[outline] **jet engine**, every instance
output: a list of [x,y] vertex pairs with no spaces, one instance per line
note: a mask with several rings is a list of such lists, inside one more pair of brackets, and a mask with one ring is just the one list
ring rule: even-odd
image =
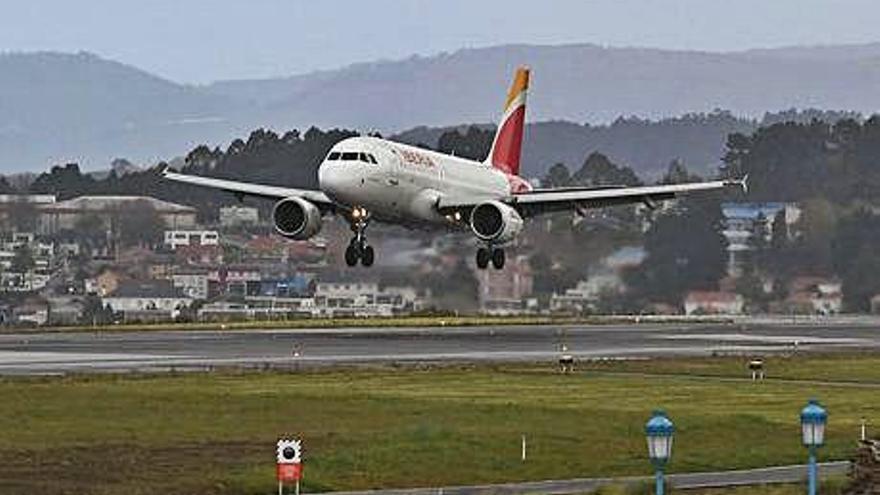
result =
[[494,200],[481,203],[474,207],[471,213],[470,220],[471,227],[475,235],[481,240],[500,245],[510,242],[520,233],[523,227],[523,219],[515,209],[499,201]]
[[319,208],[307,200],[297,197],[290,197],[277,202],[273,208],[272,217],[275,229],[279,234],[285,237],[298,240],[308,239],[318,233],[322,226],[322,217]]

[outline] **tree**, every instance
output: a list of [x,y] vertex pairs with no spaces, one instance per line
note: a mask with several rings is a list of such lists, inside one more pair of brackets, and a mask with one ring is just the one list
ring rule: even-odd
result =
[[802,213],[798,223],[798,230],[801,234],[794,256],[802,272],[817,274],[830,274],[832,270],[831,242],[834,237],[838,218],[837,208],[825,198],[814,198],[803,202]]
[[42,174],[29,186],[29,191],[33,193],[44,194],[54,194],[60,199],[64,200],[72,198],[79,195],[88,194],[94,191],[96,186],[96,181],[89,175],[84,175],[80,172],[79,165],[75,163],[69,163],[64,166],[53,166],[49,173]]
[[108,306],[104,306],[100,297],[92,294],[87,296],[84,300],[84,306],[79,318],[81,324],[90,325],[106,325],[113,322],[113,310]]
[[635,186],[641,185],[641,181],[632,169],[624,166],[619,166],[609,160],[607,156],[597,152],[592,152],[585,160],[582,166],[572,177],[572,181],[575,185],[586,186],[618,185]]
[[861,209],[841,219],[837,227],[832,246],[835,272],[842,275],[844,303],[849,311],[868,311],[872,297],[880,292],[880,255],[877,251],[877,247],[880,242],[880,217],[865,209]]
[[767,256],[769,248],[768,236],[770,235],[768,221],[763,212],[759,212],[757,216],[750,227],[748,243],[751,253],[750,268],[757,272],[763,271],[768,264]]
[[674,159],[669,165],[666,172],[660,181],[660,184],[675,184],[693,182],[698,182],[703,180],[699,175],[691,174],[683,162],[679,159]]
[[693,290],[711,290],[717,288],[717,283],[726,273],[726,241],[721,232],[722,215],[719,203],[708,199],[691,199],[682,203],[681,208],[660,216],[649,229],[645,238],[646,258],[640,266],[625,273],[625,280],[632,294],[641,300],[674,304],[679,303],[686,292]]
[[18,191],[9,183],[6,177],[0,176],[0,194],[14,194]]
[[772,227],[770,248],[775,252],[781,251],[788,247],[789,243],[789,231],[785,208],[778,211],[774,217]]
[[40,213],[36,205],[22,196],[17,198],[10,204],[7,212],[6,223],[14,230],[20,232],[35,232],[38,230]]
[[464,259],[460,258],[456,264],[450,271],[442,273],[436,272],[428,276],[425,282],[431,290],[437,309],[461,311],[472,311],[477,309],[479,303],[478,282],[473,272]]
[[145,245],[151,245],[159,242],[165,228],[165,223],[149,202],[145,200],[138,200],[123,205],[114,216],[113,223],[115,227],[115,235],[124,246]]
[[557,188],[569,186],[571,183],[571,173],[565,164],[561,163],[556,163],[550,168],[545,176],[541,180],[541,188]]
[[19,273],[26,273],[32,270],[36,264],[31,249],[26,246],[20,246],[15,251],[14,256],[11,262],[11,271]]
[[74,226],[73,236],[78,241],[80,245],[91,251],[106,243],[107,237],[107,226],[102,218],[94,214],[87,214],[78,218]]
[[481,161],[487,157],[495,134],[494,130],[484,130],[474,126],[469,126],[465,134],[461,134],[457,129],[445,132],[439,137],[437,149],[442,152],[469,159]]

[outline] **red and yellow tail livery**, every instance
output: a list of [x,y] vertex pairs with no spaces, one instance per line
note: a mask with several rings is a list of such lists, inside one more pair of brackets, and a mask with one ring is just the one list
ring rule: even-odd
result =
[[519,174],[525,115],[527,93],[529,84],[530,71],[529,67],[519,67],[516,71],[514,79],[508,94],[503,114],[496,133],[489,156],[486,161],[490,165],[510,175],[515,176]]

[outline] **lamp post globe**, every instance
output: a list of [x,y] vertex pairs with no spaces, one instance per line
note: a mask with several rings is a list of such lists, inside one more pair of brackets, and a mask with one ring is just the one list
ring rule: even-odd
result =
[[828,415],[826,410],[821,406],[817,400],[811,399],[801,412],[800,417],[803,444],[809,449],[808,472],[808,495],[817,495],[818,470],[817,467],[817,457],[816,452],[818,448],[824,444],[824,433]]
[[661,410],[656,410],[646,424],[645,429],[649,457],[655,468],[656,495],[663,495],[665,482],[664,479],[664,468],[671,456],[673,437],[675,430],[674,424],[667,416],[665,412]]
[[817,400],[811,399],[808,403],[802,410],[800,416],[803,444],[808,447],[821,447],[824,443],[824,439],[825,427],[827,423],[827,411],[821,406]]
[[655,466],[662,466],[666,464],[671,456],[673,437],[675,430],[674,424],[667,416],[665,412],[661,410],[656,410],[646,424],[645,431],[647,441],[649,457],[652,462]]

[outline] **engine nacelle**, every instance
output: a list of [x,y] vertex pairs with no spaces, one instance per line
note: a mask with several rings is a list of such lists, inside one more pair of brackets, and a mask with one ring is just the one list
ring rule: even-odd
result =
[[307,200],[297,197],[291,197],[278,201],[275,205],[272,212],[272,217],[275,229],[279,234],[285,237],[298,240],[307,239],[317,234],[322,229],[322,216],[318,207]]
[[523,227],[523,219],[515,209],[499,201],[493,200],[481,203],[472,209],[470,220],[470,225],[475,235],[481,240],[502,245],[511,241],[520,233]]

